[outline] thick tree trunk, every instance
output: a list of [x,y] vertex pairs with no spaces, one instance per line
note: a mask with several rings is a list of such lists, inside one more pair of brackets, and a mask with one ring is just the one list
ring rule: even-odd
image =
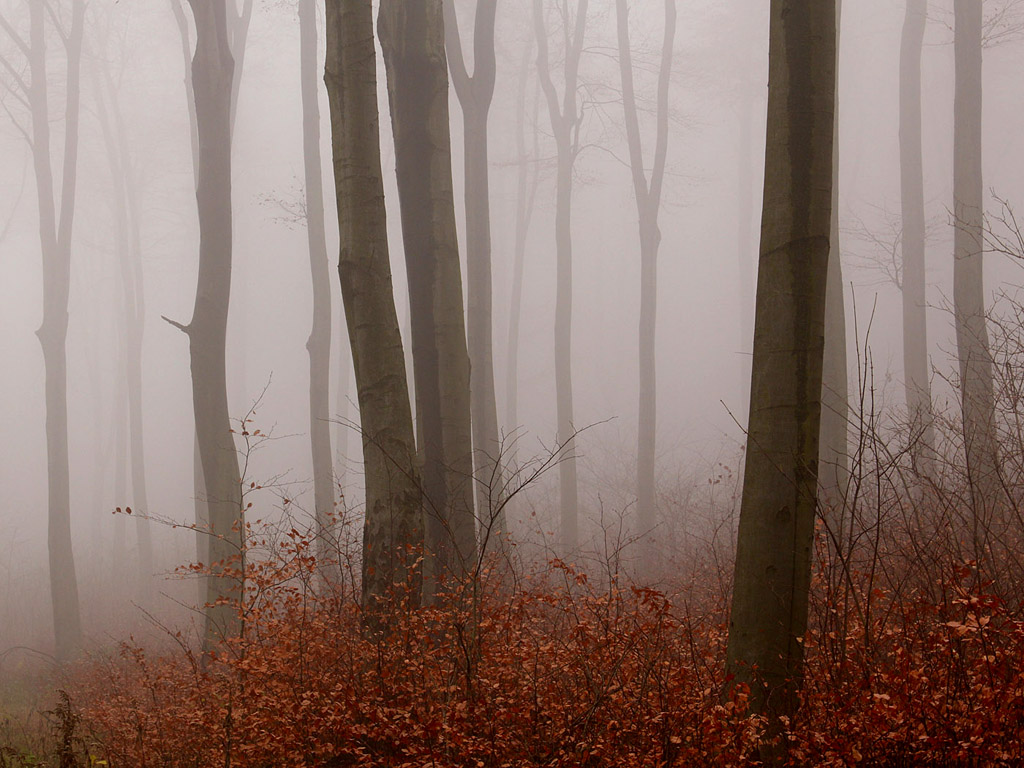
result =
[[836,49],[835,3],[831,0],[772,0],[766,167],[757,296],[749,429],[726,666],[735,681],[750,684],[753,711],[767,714],[771,721],[795,711],[803,670],[802,639],[806,631],[816,496],[825,306],[831,221]]
[[306,216],[307,236],[313,294],[313,315],[312,328],[306,345],[310,363],[309,396],[311,452],[312,456],[315,512],[318,540],[318,553],[324,573],[332,577],[337,576],[336,552],[332,540],[332,521],[334,513],[334,491],[330,427],[330,382],[331,306],[329,265],[327,252],[320,143],[320,114],[318,98],[316,0],[299,0],[301,86]]
[[45,9],[43,3],[29,3],[30,35],[27,48],[31,81],[26,92],[31,114],[33,162],[36,180],[43,273],[43,319],[37,334],[44,358],[48,487],[48,550],[56,655],[59,660],[69,660],[81,646],[81,622],[71,529],[68,443],[66,346],[70,282],[71,243],[75,208],[80,108],[80,76],[85,6],[83,0],[75,0],[72,5],[72,22],[65,42],[67,69],[64,145],[59,207],[55,199],[50,140],[45,22]]
[[986,317],[983,270],[982,92],[982,0],[955,0],[954,189],[954,313],[960,374],[964,437],[968,477],[976,522],[984,526],[997,502],[999,490],[997,445],[995,435],[993,376]]
[[[416,466],[416,451],[403,348],[394,301],[388,247],[380,153],[373,18],[370,0],[328,0],[326,8],[327,50],[325,77],[330,104],[334,169],[341,243],[339,273],[356,381],[362,428],[366,494],[362,591],[364,604],[386,595],[395,583],[407,584],[420,576],[414,565],[423,544],[422,493]],[[412,599],[418,598],[418,585],[412,581]]]
[[656,124],[656,143],[650,182],[646,176],[633,77],[632,54],[629,36],[627,0],[617,0],[617,31],[625,122],[639,226],[641,270],[639,339],[639,381],[637,487],[637,516],[644,568],[650,570],[655,567],[658,552],[654,546],[656,519],[655,483],[656,443],[656,369],[655,348],[657,285],[657,259],[661,236],[658,221],[667,155],[669,92],[676,21],[675,0],[665,0],[665,25],[658,84]]
[[[849,481],[849,459],[848,438],[849,416],[849,389],[845,302],[841,256],[839,225],[839,110],[837,105],[834,116],[834,132],[832,176],[832,195],[828,273],[825,303],[825,333],[821,403],[821,426],[819,450],[819,498],[833,541],[841,543],[844,539],[846,493]],[[841,1],[836,0],[837,34],[837,89],[838,85],[838,55],[841,21]]]
[[239,463],[230,424],[226,384],[226,335],[231,283],[232,245],[231,155],[231,103],[234,63],[228,43],[225,0],[189,0],[196,23],[197,40],[192,72],[200,153],[198,165],[197,195],[200,235],[199,272],[193,318],[185,329],[190,343],[193,403],[206,506],[209,514],[209,555],[212,574],[207,580],[207,602],[204,647],[208,650],[224,638],[238,634],[241,629],[240,609],[244,580],[244,530]]
[[382,0],[379,15],[379,32],[386,68],[396,155],[396,169],[410,294],[416,406],[422,441],[426,503],[426,545],[431,556],[426,560],[424,592],[429,601],[446,573],[457,578],[472,569],[477,560],[476,529],[473,508],[473,464],[470,401],[470,366],[467,346],[452,183],[448,99],[448,82],[441,0],[408,3],[404,0]]
[[554,337],[557,431],[556,439],[559,445],[560,513],[560,547],[564,555],[574,554],[579,547],[578,517],[579,513],[571,355],[572,325],[572,255],[571,210],[574,163],[578,150],[578,137],[575,132],[578,125],[579,107],[577,99],[578,71],[587,19],[588,0],[578,0],[574,22],[566,15],[563,21],[566,26],[564,37],[566,42],[563,97],[560,105],[550,72],[547,34],[542,0],[534,0],[533,11],[538,48],[538,74],[546,99],[557,150],[555,233],[556,247],[556,300]]
[[492,274],[487,121],[493,95],[496,72],[494,32],[497,0],[478,0],[473,35],[474,73],[469,76],[464,60],[454,0],[444,0],[446,49],[451,77],[464,116],[464,134],[467,294],[467,339],[471,370],[470,380],[475,494],[482,546],[503,546],[507,532],[503,502],[502,444],[498,425],[493,361]]
[[925,216],[923,177],[921,62],[927,15],[927,0],[908,0],[903,28],[900,58],[900,156],[901,178],[903,351],[905,388],[911,444],[910,453],[915,471],[923,478],[933,474],[935,440],[930,387],[926,321]]

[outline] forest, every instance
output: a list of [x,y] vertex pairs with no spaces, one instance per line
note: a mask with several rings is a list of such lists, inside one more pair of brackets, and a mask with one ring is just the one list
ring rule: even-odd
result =
[[834,766],[1024,766],[1024,287],[1024,157],[1019,64],[1024,45],[1023,0],[122,0],[0,0],[0,768],[176,768]]

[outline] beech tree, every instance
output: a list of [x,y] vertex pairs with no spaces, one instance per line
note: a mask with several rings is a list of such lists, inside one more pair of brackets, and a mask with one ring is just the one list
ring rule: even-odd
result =
[[324,566],[331,561],[330,522],[334,512],[333,458],[331,449],[330,418],[331,301],[326,237],[320,140],[319,78],[317,74],[316,0],[299,0],[298,10],[300,33],[300,84],[302,107],[305,215],[313,298],[311,331],[306,344],[310,364],[309,387],[310,435],[313,474],[315,517],[319,533],[319,555]]
[[385,62],[396,157],[396,170],[409,286],[416,407],[426,509],[426,545],[430,557],[426,560],[424,591],[429,600],[446,572],[458,577],[476,562],[476,534],[473,507],[473,465],[470,402],[470,363],[468,355],[452,181],[447,78],[442,0],[409,3],[405,0],[382,0],[377,23]]
[[560,543],[564,554],[574,552],[579,546],[578,517],[579,513],[577,467],[575,453],[571,354],[572,328],[572,246],[571,213],[574,165],[580,149],[579,128],[582,116],[577,94],[579,66],[586,28],[589,0],[577,0],[574,15],[570,15],[568,1],[561,6],[565,45],[562,97],[560,101],[551,75],[548,34],[542,0],[533,0],[533,12],[538,51],[538,75],[546,100],[557,152],[556,202],[555,223],[557,281],[554,331],[557,427],[556,439],[560,448],[559,472],[560,488]]
[[[0,63],[11,78],[11,92],[28,110],[30,127],[14,123],[31,148],[36,184],[40,240],[43,270],[43,319],[37,334],[43,354],[45,373],[46,438],[48,490],[48,556],[56,657],[61,661],[70,659],[81,645],[81,618],[71,530],[68,431],[66,346],[73,229],[77,186],[81,87],[81,69],[85,16],[85,0],[70,0],[70,22],[61,22],[59,7],[40,2],[29,2],[29,36],[26,41],[7,17],[0,13],[0,25],[28,63],[28,81],[24,78],[23,69],[0,57]],[[64,47],[65,73],[65,119],[59,190],[55,179],[51,146],[51,115],[49,105],[47,17]]]
[[816,503],[826,285],[830,247],[836,54],[836,5],[834,0],[771,0],[766,166],[757,293],[750,414],[727,652],[727,671],[734,683],[748,683],[753,711],[767,715],[777,729],[778,717],[794,712],[801,681]]
[[328,0],[326,7],[327,52],[325,74],[330,107],[338,220],[341,239],[339,273],[355,375],[361,422],[366,494],[362,579],[363,603],[385,594],[392,584],[409,579],[423,543],[422,499],[404,354],[395,305],[388,247],[380,150],[376,65],[371,0]]
[[668,145],[669,92],[676,21],[675,0],[665,0],[665,23],[657,90],[656,133],[652,168],[649,182],[645,167],[635,91],[627,5],[626,0],[616,0],[618,48],[625,124],[639,228],[641,271],[639,340],[639,400],[637,482],[637,515],[639,529],[647,550],[651,549],[651,535],[656,523],[655,494],[656,427],[656,378],[655,349],[657,290],[657,259],[661,236],[658,221]]
[[472,41],[473,75],[468,74],[454,0],[444,0],[444,24],[447,58],[452,82],[463,113],[464,136],[467,291],[467,342],[471,368],[470,385],[476,506],[483,534],[501,544],[507,531],[503,504],[500,498],[503,488],[502,472],[499,463],[502,451],[497,414],[493,355],[492,282],[488,139],[487,123],[496,79],[495,26],[497,0],[477,0]]
[[998,452],[995,431],[994,385],[985,306],[983,269],[982,82],[982,55],[983,29],[982,0],[954,0],[954,53],[955,57],[953,213],[954,217],[954,277],[953,296],[967,473],[975,515],[987,519],[999,495]]
[[907,0],[900,50],[899,92],[901,208],[902,232],[901,240],[904,380],[909,424],[912,431],[910,454],[916,471],[923,476],[930,475],[935,443],[927,348],[925,248],[926,230],[923,177],[921,62],[928,7],[927,0]]
[[187,326],[169,320],[189,338],[193,402],[197,442],[203,481],[203,496],[209,518],[208,553],[211,578],[206,579],[204,650],[241,630],[238,602],[243,599],[244,518],[239,464],[229,416],[226,379],[226,339],[232,264],[231,139],[235,62],[229,45],[226,0],[189,0],[196,27],[196,47],[191,69],[197,133],[196,194],[199,219],[199,268],[193,317]]

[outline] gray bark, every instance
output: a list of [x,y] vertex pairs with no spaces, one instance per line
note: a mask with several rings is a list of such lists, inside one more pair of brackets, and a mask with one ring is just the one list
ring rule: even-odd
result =
[[542,0],[533,0],[533,12],[538,48],[538,75],[546,100],[557,151],[555,233],[556,245],[556,299],[554,332],[557,427],[556,439],[559,445],[560,514],[560,546],[564,555],[574,553],[579,547],[578,517],[579,513],[571,357],[572,325],[572,249],[571,212],[574,164],[579,150],[578,133],[581,115],[577,95],[579,62],[581,57],[587,18],[589,0],[578,0],[574,22],[568,16],[568,4],[563,5],[566,42],[563,97],[560,103],[550,72],[548,40]]
[[310,367],[309,392],[310,434],[313,475],[315,516],[318,539],[318,555],[325,573],[332,577],[337,575],[336,553],[332,553],[332,521],[334,513],[334,491],[330,427],[330,374],[331,316],[330,274],[327,250],[320,142],[320,114],[318,98],[316,4],[315,0],[299,0],[301,93],[302,107],[306,224],[313,296],[312,327],[306,344]]
[[803,669],[802,639],[807,625],[811,557],[816,501],[826,284],[830,249],[836,49],[835,3],[831,0],[772,0],[766,161],[748,438],[727,653],[727,671],[735,681],[750,684],[752,710],[768,715],[771,723],[795,710]]
[[[334,170],[341,242],[339,272],[356,381],[362,428],[366,494],[362,591],[365,606],[387,593],[396,582],[409,583],[419,572],[412,568],[423,544],[422,492],[416,465],[416,451],[403,348],[395,306],[389,258],[380,153],[373,19],[370,0],[328,0],[326,8],[327,46],[325,77],[330,105]],[[413,581],[411,597],[418,598],[418,586]]]
[[629,36],[627,0],[616,0],[617,32],[625,123],[634,190],[638,214],[641,268],[639,337],[639,401],[637,479],[637,518],[646,569],[653,567],[657,552],[653,546],[656,521],[655,477],[656,447],[656,365],[655,350],[657,283],[657,259],[661,236],[658,221],[668,145],[669,90],[676,21],[675,0],[665,0],[664,34],[658,83],[655,148],[650,182],[646,176],[633,78],[632,54]]
[[983,270],[982,94],[982,0],[956,0],[954,4],[955,20],[954,171],[954,314],[959,364],[964,438],[968,478],[976,522],[986,521],[997,501],[999,483],[997,445],[995,435],[993,376],[986,317]]
[[396,156],[396,169],[409,285],[417,417],[424,464],[424,490],[426,498],[426,544],[429,556],[425,568],[424,595],[429,600],[446,574],[458,578],[475,565],[478,556],[473,508],[473,467],[470,398],[470,363],[467,349],[460,265],[454,211],[448,105],[448,81],[441,0],[408,3],[404,0],[382,0],[377,24],[385,61]]
[[189,0],[197,29],[192,75],[199,153],[196,191],[200,234],[197,292],[191,323],[180,327],[189,337],[195,426],[203,479],[203,493],[209,516],[208,548],[212,576],[207,579],[204,647],[207,651],[223,639],[241,631],[240,607],[244,585],[244,521],[239,464],[230,424],[226,384],[226,335],[231,283],[232,247],[231,159],[231,115],[234,62],[228,42],[226,0]]
[[526,121],[526,93],[529,76],[529,63],[533,47],[528,45],[523,51],[517,93],[516,126],[517,178],[514,254],[507,344],[506,383],[506,413],[505,426],[508,435],[512,435],[506,464],[515,465],[516,434],[519,428],[518,405],[518,371],[519,343],[527,237],[535,205],[536,194],[539,184],[539,133],[537,97],[540,93],[535,89],[532,118],[533,153],[529,156],[526,149],[525,125]]
[[498,426],[493,357],[492,278],[487,122],[496,79],[495,28],[497,0],[477,0],[473,40],[474,73],[469,75],[464,59],[454,0],[444,0],[444,21],[447,57],[453,85],[463,112],[464,135],[467,291],[467,342],[471,368],[470,386],[476,507],[483,549],[490,542],[500,548],[505,544],[507,531],[503,501],[502,444]]
[[927,0],[907,0],[900,55],[900,157],[901,179],[903,352],[906,402],[912,443],[910,453],[915,471],[923,478],[933,475],[935,437],[931,397],[927,346],[925,249],[926,229],[923,178],[921,61],[927,16]]
[[[846,491],[849,483],[849,451],[848,447],[849,405],[848,365],[845,302],[841,256],[839,225],[839,110],[837,105],[834,116],[834,132],[832,178],[832,193],[829,258],[826,296],[825,333],[821,403],[821,426],[819,450],[819,498],[833,541],[842,543],[844,536]],[[837,34],[837,85],[838,81],[838,51],[840,43],[841,1],[836,0]]]
[[37,334],[44,358],[48,495],[48,555],[56,657],[62,661],[70,659],[81,646],[82,632],[71,528],[68,435],[66,349],[72,237],[75,209],[80,112],[80,78],[85,12],[84,0],[73,0],[70,30],[61,30],[66,54],[65,125],[59,201],[55,188],[48,97],[45,7],[43,3],[29,3],[29,41],[23,41],[1,15],[0,22],[28,60],[29,83],[14,79],[28,105],[31,119],[31,136],[25,135],[31,145],[36,183],[43,273],[43,319]]

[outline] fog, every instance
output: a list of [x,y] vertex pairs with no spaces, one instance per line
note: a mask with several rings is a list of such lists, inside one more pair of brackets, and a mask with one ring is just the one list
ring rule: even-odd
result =
[[[194,558],[193,414],[188,341],[167,319],[187,324],[195,301],[199,236],[182,41],[169,0],[93,0],[86,9],[78,177],[72,245],[67,350],[68,445],[73,539],[86,636],[101,641],[138,621],[136,526],[113,510],[135,505],[127,461],[124,311],[115,187],[99,114],[107,76],[137,179],[144,311],[142,371],[146,473],[157,586],[146,608],[187,620],[178,603],[194,601],[193,588],[170,573]],[[749,385],[767,94],[768,8],[748,0],[694,0],[679,5],[670,91],[670,124],[658,261],[656,509],[659,523],[697,535],[710,507],[728,516],[737,508]],[[251,498],[250,518],[271,519],[286,512],[309,522],[314,512],[308,393],[312,290],[304,218],[298,21],[294,1],[256,0],[245,48],[232,149],[234,255],[227,345],[229,414],[273,435],[249,460],[244,478],[269,487]],[[580,66],[582,117],[573,196],[572,368],[583,547],[594,545],[604,523],[629,520],[636,501],[640,257],[617,62],[614,2],[593,1]],[[42,320],[43,275],[28,111],[17,83],[29,77],[25,56],[11,32],[26,40],[31,0],[0,0],[9,29],[0,32],[0,379],[0,645],[53,649],[47,562],[47,461],[43,360],[36,332]],[[538,90],[530,1],[500,0],[497,19],[497,82],[489,119],[494,363],[499,428],[517,439],[517,458],[546,455],[556,444],[555,358],[555,147],[544,97]],[[877,408],[904,408],[900,292],[878,263],[892,264],[899,232],[898,69],[904,4],[901,0],[848,0],[843,7],[840,62],[839,205],[852,400],[865,375],[873,382]],[[942,382],[957,370],[952,311],[953,46],[951,2],[931,2],[922,65],[929,352],[937,411],[955,407],[955,396]],[[337,274],[338,242],[327,95],[320,83],[321,136],[332,305],[331,391],[332,439],[343,510],[358,518],[362,502],[362,465],[356,397]],[[985,50],[984,163],[986,205],[1024,200],[1018,40],[1009,33]],[[516,424],[505,423],[507,350],[517,206],[517,92],[523,60],[528,62],[524,131],[539,184],[525,248]],[[630,24],[644,149],[650,163],[664,4],[630,0]],[[378,64],[382,152],[394,294],[409,361],[409,303],[383,59]],[[509,513],[512,536],[547,541],[558,529],[558,471],[528,487]],[[65,71],[60,40],[48,24],[51,143],[58,189],[64,132]],[[461,107],[450,92],[453,170],[460,245],[465,242]],[[995,254],[985,261],[987,299],[1020,283],[1020,264]],[[561,88],[562,33],[552,18],[552,70]],[[457,0],[465,46],[475,4]],[[49,2],[64,24],[70,21],[70,2]]]

